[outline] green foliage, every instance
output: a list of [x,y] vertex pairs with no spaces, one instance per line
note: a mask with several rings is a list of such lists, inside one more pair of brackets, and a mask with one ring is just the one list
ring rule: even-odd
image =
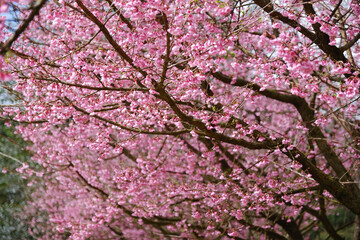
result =
[[[18,136],[14,134],[14,128],[5,126],[4,121],[0,121],[0,151],[2,154],[0,158],[0,183],[0,240],[15,239],[33,239],[29,234],[28,229],[29,227],[22,218],[22,212],[27,200],[27,193],[32,190],[27,185],[28,180],[22,178],[22,176],[15,169],[21,166],[21,162],[28,163],[30,158],[25,149],[26,143]],[[4,156],[4,154],[10,156],[15,159]]]
[[30,236],[30,235],[28,231],[28,226],[21,218],[17,217],[21,208],[20,207],[13,204],[2,203],[0,206],[0,235],[2,240],[25,239],[35,239]]
[[[341,236],[346,240],[351,240],[353,239],[354,229],[354,225],[355,215],[350,211],[344,207],[339,207],[330,214],[328,216],[329,221],[338,233]],[[319,240],[331,239],[328,235],[322,224],[320,224],[317,230],[314,230],[310,232],[310,239]]]

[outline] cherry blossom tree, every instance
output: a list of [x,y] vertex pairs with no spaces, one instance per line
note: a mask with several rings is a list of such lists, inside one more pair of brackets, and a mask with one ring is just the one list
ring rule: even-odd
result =
[[[355,239],[359,239],[360,216],[359,163],[360,151],[359,109],[360,9],[359,1],[339,0],[334,1],[286,0],[217,1],[211,0],[58,0],[37,2],[38,11],[9,46],[0,51],[10,52],[6,70],[18,82],[13,89],[21,103],[20,107],[2,108],[2,118],[21,123],[17,130],[31,143],[32,158],[44,167],[43,171],[34,171],[27,164],[18,169],[26,175],[36,175],[44,180],[46,185],[33,196],[34,202],[30,209],[46,210],[50,216],[47,222],[34,219],[33,224],[48,230],[43,239],[176,239],[305,239],[312,228],[320,227],[332,239],[345,239],[329,219],[336,209],[343,207],[357,216],[352,224]],[[24,20],[34,11],[23,11]]]

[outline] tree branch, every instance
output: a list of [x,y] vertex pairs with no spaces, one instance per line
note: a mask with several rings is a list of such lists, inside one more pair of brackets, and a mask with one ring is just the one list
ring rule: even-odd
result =
[[340,47],[340,51],[344,52],[345,51],[351,48],[360,38],[360,31],[358,34],[354,36],[355,37],[344,45],[345,46]]
[[344,240],[344,238],[339,235],[330,222],[325,214],[322,214],[306,205],[305,206],[304,204],[303,209],[310,214],[318,219],[323,225],[325,229],[331,238],[335,240]]
[[[234,86],[245,87],[252,90],[257,92],[259,94],[278,101],[291,104],[296,108],[306,126],[309,130],[310,137],[314,138],[321,152],[324,156],[336,174],[339,178],[343,176],[347,178],[347,181],[352,181],[352,179],[345,168],[340,160],[337,155],[327,142],[324,135],[318,126],[314,126],[313,123],[315,119],[315,115],[314,111],[310,108],[305,99],[295,95],[279,93],[277,90],[267,89],[260,91],[260,86],[252,83],[243,79],[238,78],[232,85]],[[227,84],[231,84],[232,79],[229,77],[219,72],[216,72],[211,74],[217,79]],[[356,191],[356,186],[351,186],[356,194],[360,196],[360,191],[357,189]]]
[[[106,86],[100,87],[96,87],[85,85],[73,83],[70,83],[62,81],[59,79],[52,79],[40,77],[36,77],[36,79],[43,81],[45,81],[62,84],[68,86],[76,87],[79,88],[92,90],[99,91],[113,91],[128,92],[139,91],[143,92],[147,92],[150,90],[147,88],[125,88],[107,87]],[[21,77],[19,78],[24,78],[29,79],[28,77]]]
[[[182,111],[180,109],[174,101],[161,85],[155,82],[154,81],[155,89],[159,94],[159,97],[166,102],[180,119],[185,122],[195,127],[195,129],[193,129],[197,134],[207,136],[223,142],[230,143],[236,145],[242,146],[249,149],[268,149],[270,144],[268,141],[260,142],[249,142],[242,139],[232,138],[226,135],[218,133],[215,131],[209,130],[205,124],[200,120],[186,114]],[[272,143],[272,148],[276,146],[273,145],[275,143]]]
[[71,105],[74,109],[84,114],[102,121],[109,123],[122,129],[125,130],[142,134],[155,135],[178,135],[191,132],[189,130],[171,131],[146,131],[129,127],[127,127],[109,119],[107,119],[96,114],[94,114],[90,113],[83,109],[75,105],[71,100],[66,97],[63,99],[59,98],[63,103]]
[[329,45],[330,39],[328,35],[319,30],[316,34],[313,33],[307,29],[298,22],[282,15],[282,14],[277,11],[275,11],[271,0],[254,0],[255,4],[256,4],[269,14],[272,19],[277,19],[290,26],[294,28],[300,28],[299,32],[300,32],[308,38],[320,48],[325,53],[329,55],[333,59],[337,61],[348,62],[342,51],[338,48],[334,46]]
[[131,66],[145,77],[147,76],[147,73],[143,70],[135,65],[132,58],[121,48],[113,38],[106,27],[102,24],[98,18],[94,16],[92,12],[79,0],[75,0],[78,5],[84,12],[92,22],[96,24],[104,35],[105,37],[119,55],[124,60]]
[[36,5],[32,7],[32,10],[30,14],[22,23],[11,37],[1,46],[0,55],[4,56],[10,49],[12,45],[20,36],[27,28],[31,22],[39,13],[41,9],[45,4],[48,1],[46,0],[41,0],[41,1],[36,4]]
[[105,0],[110,6],[113,10],[113,11],[117,13],[117,14],[123,22],[127,25],[130,30],[134,30],[134,27],[129,20],[122,15],[120,11],[114,4],[112,1],[113,0]]

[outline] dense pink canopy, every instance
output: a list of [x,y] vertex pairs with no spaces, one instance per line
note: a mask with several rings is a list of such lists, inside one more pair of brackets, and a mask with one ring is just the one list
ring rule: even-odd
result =
[[[303,239],[309,224],[321,224],[333,239],[342,239],[326,217],[328,213],[342,205],[360,216],[359,163],[359,74],[360,46],[357,41],[360,37],[360,7],[357,1],[281,1],[259,0],[248,1],[178,0],[59,0],[47,2],[8,52],[7,70],[17,83],[15,88],[23,105],[19,108],[5,108],[2,114],[22,123],[18,128],[23,137],[33,143],[29,148],[35,161],[44,167],[43,172],[34,172],[25,165],[19,171],[43,178],[45,185],[36,195],[32,207],[47,211],[50,219],[43,225],[44,239],[61,239],[66,235],[73,239],[246,239]],[[24,10],[24,19],[32,12]],[[34,226],[41,226],[34,218]]]

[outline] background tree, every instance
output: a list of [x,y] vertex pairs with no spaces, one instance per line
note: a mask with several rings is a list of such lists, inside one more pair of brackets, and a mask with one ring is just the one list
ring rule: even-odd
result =
[[[16,170],[26,169],[29,165],[33,168],[36,168],[36,165],[30,161],[29,153],[25,149],[27,144],[22,140],[20,136],[14,134],[15,129],[14,126],[9,126],[9,122],[2,119],[0,121],[0,167],[1,171],[0,176],[0,233],[1,239],[7,240],[18,239],[34,239],[28,230],[32,228],[27,220],[31,217],[40,217],[40,214],[34,214],[27,216],[23,214],[26,204],[29,199],[29,195],[34,188],[33,183],[33,179],[26,179]],[[4,89],[0,89],[0,106],[4,107],[14,103],[14,102]]]
[[[26,149],[27,143],[18,135],[14,134],[17,123],[12,122],[5,118],[0,118],[0,167],[1,171],[0,176],[0,239],[36,239],[34,238],[43,234],[34,226],[29,225],[31,218],[38,219],[39,222],[46,220],[46,214],[31,210],[24,214],[31,192],[40,185],[34,183],[34,177],[28,178],[21,173],[32,171],[28,168],[37,169],[39,166],[31,161],[29,153]],[[5,56],[11,55],[11,46],[24,31],[43,5],[45,1],[39,2],[34,2],[26,6],[20,5],[29,2],[24,1],[20,3],[16,1],[0,1],[0,12],[1,16],[0,23],[1,34],[0,35],[1,47],[0,64],[1,68],[0,73],[0,79],[3,81],[11,79],[10,75],[4,71],[3,67],[6,60]],[[0,86],[0,112],[5,107],[9,107],[18,106],[18,97],[12,89],[14,81],[2,82]],[[30,15],[23,19],[17,17],[18,9],[30,11]],[[9,36],[4,36],[6,32]]]
[[[156,238],[243,239],[304,239],[310,228],[319,224],[332,239],[344,239],[331,218],[333,212],[344,206],[357,217],[352,224],[355,239],[359,238],[360,193],[359,186],[359,67],[359,19],[360,7],[357,1],[284,1],[256,0],[250,1],[170,0],[61,1],[47,3],[7,51],[13,55],[8,64],[8,71],[18,81],[15,90],[22,93],[22,106],[18,108],[4,108],[5,113],[21,124],[17,129],[25,139],[32,142],[33,159],[46,168],[26,173],[41,176],[47,185],[34,196],[34,207],[46,210],[51,216],[44,229],[57,229],[43,237],[50,239],[69,237],[75,239],[152,239]],[[31,15],[25,10],[24,18]]]

